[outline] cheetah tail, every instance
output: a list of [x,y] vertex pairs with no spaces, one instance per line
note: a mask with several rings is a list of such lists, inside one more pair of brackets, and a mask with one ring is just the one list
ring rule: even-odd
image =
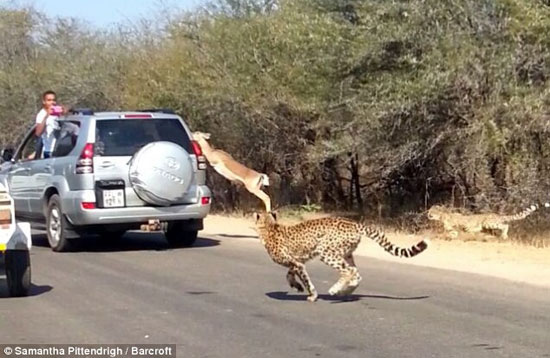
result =
[[[534,212],[539,209],[540,206],[538,204],[534,204],[524,209],[524,210],[518,213],[513,215],[505,216],[503,221],[506,222],[521,220],[525,218]],[[548,208],[550,207],[550,203],[546,202],[547,203],[543,203],[544,207]]]
[[380,230],[366,226],[363,226],[363,233],[371,239],[378,243],[384,250],[395,256],[408,258],[413,257],[417,255],[427,249],[429,244],[429,239],[424,239],[412,246],[407,248],[403,248],[393,244],[387,239],[384,233]]

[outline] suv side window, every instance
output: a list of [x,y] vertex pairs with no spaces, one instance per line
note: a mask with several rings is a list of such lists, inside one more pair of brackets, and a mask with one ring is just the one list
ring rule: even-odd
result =
[[20,151],[17,155],[16,160],[18,161],[20,160],[25,161],[37,159],[35,151],[37,142],[39,138],[33,133],[31,133],[23,145],[23,146]]
[[59,121],[60,128],[55,132],[56,139],[56,143],[51,157],[62,157],[68,155],[72,151],[76,144],[78,137],[80,127],[80,123],[75,121]]

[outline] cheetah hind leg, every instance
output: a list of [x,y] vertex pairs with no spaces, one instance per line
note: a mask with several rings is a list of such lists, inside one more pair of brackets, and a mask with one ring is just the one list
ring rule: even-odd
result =
[[351,281],[357,274],[357,269],[349,264],[341,257],[334,257],[326,256],[322,255],[320,258],[322,262],[340,271],[340,277],[338,281],[329,289],[328,293],[333,296],[336,295],[342,295],[342,292],[346,292]]
[[344,259],[351,267],[355,268],[355,273],[348,282],[348,283],[347,287],[344,287],[336,294],[340,296],[345,296],[350,295],[356,290],[359,285],[362,278],[358,272],[351,253],[344,257]]
[[357,272],[357,268],[352,268],[351,272],[343,275],[340,278],[328,291],[330,295],[341,296],[345,296],[351,294],[359,286],[359,282],[361,278]]

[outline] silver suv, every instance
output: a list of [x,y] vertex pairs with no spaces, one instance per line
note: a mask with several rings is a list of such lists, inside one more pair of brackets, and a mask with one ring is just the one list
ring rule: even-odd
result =
[[74,239],[90,233],[115,238],[121,236],[128,230],[164,231],[167,240],[173,246],[190,246],[196,241],[198,231],[203,228],[203,219],[210,211],[211,193],[206,184],[205,170],[206,162],[199,145],[191,139],[191,132],[181,117],[168,110],[154,110],[131,112],[104,112],[94,113],[89,110],[76,110],[70,115],[60,118],[55,132],[56,142],[51,158],[45,159],[34,153],[37,139],[32,128],[15,151],[3,150],[3,162],[0,167],[0,182],[6,183],[15,202],[16,216],[35,222],[45,222],[49,244],[54,251],[65,251],[71,248]]

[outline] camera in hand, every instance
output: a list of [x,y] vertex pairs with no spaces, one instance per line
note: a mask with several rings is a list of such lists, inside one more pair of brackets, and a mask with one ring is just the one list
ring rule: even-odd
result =
[[57,106],[52,106],[50,109],[50,114],[54,116],[58,116],[62,114],[63,112],[63,110],[62,106],[59,106],[55,105]]

